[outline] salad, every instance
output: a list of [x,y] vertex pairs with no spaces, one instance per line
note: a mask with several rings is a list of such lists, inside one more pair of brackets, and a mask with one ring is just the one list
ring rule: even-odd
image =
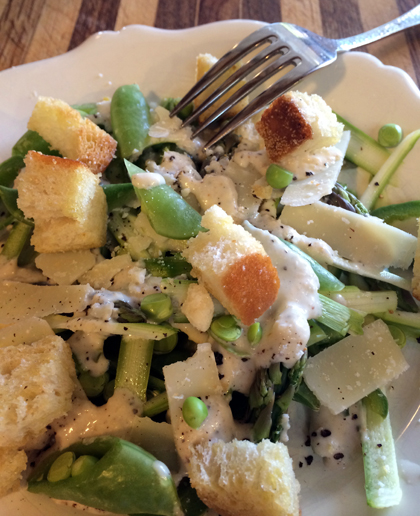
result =
[[[179,121],[171,121],[164,106],[170,107],[167,101],[152,110],[150,126],[142,137],[147,140],[145,150],[139,149],[138,141],[126,152],[122,150],[124,137],[118,138],[115,126],[110,125],[120,145],[120,153],[126,154],[127,161],[116,160],[104,171],[104,186],[108,210],[112,215],[107,226],[113,237],[99,253],[77,249],[77,261],[73,254],[63,266],[64,255],[54,262],[57,245],[63,245],[69,239],[69,249],[61,249],[63,253],[73,253],[70,235],[51,248],[45,243],[45,233],[38,238],[46,246],[35,259],[38,271],[17,270],[21,282],[47,283],[50,285],[33,285],[45,289],[63,285],[69,294],[77,286],[76,297],[68,296],[66,308],[35,314],[70,342],[77,368],[79,382],[85,388],[74,395],[73,406],[86,419],[76,431],[69,415],[52,425],[58,450],[36,468],[29,485],[56,498],[74,499],[74,492],[84,490],[80,487],[60,492],[60,480],[54,480],[54,471],[72,470],[77,461],[85,469],[99,456],[124,454],[120,440],[95,441],[82,444],[72,443],[75,432],[80,438],[95,435],[86,431],[89,414],[96,422],[103,415],[108,433],[132,432],[131,439],[153,453],[160,462],[140,454],[132,466],[139,476],[137,467],[150,461],[146,476],[152,484],[145,487],[147,493],[156,488],[156,478],[150,477],[150,467],[161,481],[162,496],[169,506],[140,508],[143,512],[172,513],[176,498],[163,461],[171,470],[178,470],[179,455],[188,464],[190,451],[182,443],[188,432],[203,445],[200,429],[217,413],[220,424],[213,437],[229,443],[235,434],[243,444],[243,438],[258,442],[266,437],[273,441],[287,441],[288,408],[292,398],[317,410],[320,399],[330,409],[334,406],[323,396],[328,394],[312,380],[310,371],[315,369],[315,379],[323,375],[319,365],[310,359],[305,369],[307,347],[313,358],[324,356],[317,351],[339,339],[329,350],[350,342],[351,347],[364,342],[362,325],[367,323],[381,339],[389,336],[382,319],[394,326],[388,356],[378,365],[378,372],[391,369],[386,359],[394,363],[388,379],[382,375],[379,387],[407,368],[395,339],[402,345],[405,334],[416,335],[415,316],[407,316],[395,311],[396,303],[402,303],[395,292],[409,289],[407,278],[383,270],[389,264],[408,267],[415,253],[415,239],[395,232],[384,240],[400,238],[398,249],[383,249],[379,254],[385,261],[379,269],[353,255],[349,261],[348,250],[341,256],[313,237],[307,229],[316,224],[315,217],[322,217],[324,206],[306,216],[303,229],[294,227],[302,208],[293,199],[302,197],[292,193],[295,186],[307,188],[309,181],[300,178],[290,184],[292,203],[283,207],[277,200],[287,193],[278,182],[280,170],[274,169],[274,179],[263,178],[270,165],[252,122],[241,129],[237,136],[205,156],[200,154],[200,142],[190,142],[187,132],[179,128]],[[239,254],[260,256],[263,261],[268,257],[280,283],[270,300],[257,299],[261,313],[248,313],[249,304],[218,295],[218,278],[224,270],[210,278],[205,264],[213,258],[205,249],[218,251],[220,240],[228,240],[232,233],[243,248],[223,247],[222,255],[231,253],[233,262]],[[299,351],[293,346],[284,355],[275,355],[279,334],[270,328],[273,339],[266,339],[270,321],[292,310],[291,321],[303,331],[300,340],[306,339]],[[12,198],[13,192],[3,189],[3,200],[16,228],[31,227],[25,207],[30,206],[35,183],[28,190],[28,205],[22,205],[23,214],[19,211],[20,201]],[[349,212],[344,218],[358,216],[363,207],[344,186],[334,183],[332,190],[321,198],[331,203],[339,201]],[[172,425],[175,428],[176,454],[172,435],[165,423],[157,423],[161,431],[155,441],[146,445],[157,432],[155,425],[148,430],[136,427],[143,426],[137,414],[158,418],[170,406]],[[22,315],[9,314],[22,307],[24,300],[31,292],[15,285],[10,300],[5,290],[3,299],[8,299],[4,323],[10,325]],[[78,107],[83,117],[90,118],[109,131],[108,102]],[[387,421],[386,398],[379,392],[363,409],[374,418],[379,415],[379,428]],[[30,231],[15,231],[16,239],[10,239],[4,269],[19,255],[23,258],[20,244]],[[270,267],[266,264],[259,268],[269,272],[251,286],[255,293],[267,291],[267,284],[276,286],[276,277],[270,276]],[[186,378],[196,384],[188,398],[190,405],[178,393]],[[136,88],[128,86],[117,91],[114,104],[120,94],[127,103],[127,95],[141,99]],[[50,222],[45,228],[42,217],[37,229],[51,234],[54,214],[48,218],[45,205],[41,214]],[[36,154],[26,156],[26,172],[40,169]],[[350,418],[358,414],[349,400],[333,409],[339,413],[350,408]],[[320,454],[343,463],[342,451],[323,450]],[[330,432],[323,418],[311,424],[315,431]],[[289,297],[301,296],[297,305],[305,304],[306,313],[289,305]],[[243,290],[249,286],[240,274],[233,275],[234,284]],[[151,366],[152,372],[143,369],[140,380],[133,377],[132,367],[137,372],[140,364]],[[98,485],[98,492],[110,491],[114,501],[117,497],[109,485]],[[368,386],[369,392],[357,392],[354,402],[371,393],[377,386]],[[287,285],[287,296],[276,305],[278,292]],[[244,188],[238,190],[238,173],[248,178]],[[82,502],[94,505],[92,487]],[[229,421],[233,418],[243,434],[239,436],[236,428],[233,434]],[[179,485],[192,495],[185,475]],[[25,181],[18,185],[19,197],[24,199]],[[154,189],[166,195],[161,199],[149,194]],[[48,166],[60,164],[59,158],[48,158]],[[119,345],[119,359],[112,373],[115,352]],[[210,506],[216,503],[212,497],[201,496]],[[121,506],[107,506],[107,509],[122,513]],[[169,365],[175,356],[180,369]],[[40,215],[34,208],[35,229]],[[393,443],[387,426],[386,443]],[[235,192],[240,192],[241,200],[235,202]],[[94,197],[98,185],[90,185]],[[112,377],[115,375],[114,396],[112,394]],[[280,269],[293,270],[293,277]],[[274,414],[274,401],[281,410]],[[330,170],[340,159],[333,158]],[[206,450],[201,449],[201,465]],[[215,457],[224,451],[214,449]],[[190,236],[195,243],[184,243]],[[57,302],[64,302],[57,291]],[[165,378],[167,395],[161,381]],[[317,295],[321,286],[324,297]],[[33,259],[28,251],[28,265]],[[173,416],[180,409],[183,416]],[[203,403],[206,396],[215,398]],[[327,271],[328,264],[336,274]],[[126,512],[139,511],[128,507]],[[223,506],[213,505],[222,512]],[[95,238],[97,228],[91,229]],[[171,213],[172,200],[176,205]],[[170,321],[170,327],[161,324]]]

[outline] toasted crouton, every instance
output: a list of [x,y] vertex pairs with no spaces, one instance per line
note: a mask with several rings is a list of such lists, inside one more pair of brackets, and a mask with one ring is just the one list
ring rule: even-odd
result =
[[229,216],[218,206],[214,205],[206,211],[202,219],[202,225],[211,231],[205,232],[200,232],[198,236],[188,242],[188,247],[183,253],[184,257],[193,265],[193,273],[212,295],[217,298],[228,311],[239,318],[246,325],[251,324],[271,306],[276,298],[280,284],[277,272],[261,244],[242,227],[233,223],[233,219]]
[[0,471],[0,498],[10,493],[19,489],[20,480],[22,471],[26,468],[27,457],[25,451],[11,448],[0,448],[0,462],[1,466]]
[[248,441],[234,441],[227,443],[217,441],[198,445],[194,448],[192,456],[188,465],[188,471],[192,485],[203,502],[222,516],[299,516],[298,494],[300,489],[299,484],[295,477],[292,466],[292,461],[284,444],[280,443],[275,444],[265,440],[257,445]]
[[65,157],[83,162],[95,174],[102,173],[110,163],[116,151],[117,143],[112,137],[87,118],[83,118],[80,113],[63,101],[47,97],[39,97],[28,124],[28,129],[38,132],[53,148],[57,150]]
[[315,94],[311,95],[297,91],[293,91],[285,94],[275,100],[264,112],[260,120],[256,125],[257,130],[264,140],[269,158],[274,162],[278,162],[285,156],[292,153],[309,152],[334,145],[342,138],[343,125],[338,122],[335,115],[322,98]]
[[[196,108],[218,88],[229,77],[241,66],[240,62],[234,65],[201,94],[194,100],[194,107]],[[200,54],[197,56],[196,69],[196,82],[219,60],[212,55],[207,53],[208,54]],[[233,87],[224,95],[215,102],[212,107],[208,109],[198,117],[201,123],[205,120],[215,111],[234,93],[246,83],[242,80],[237,85]],[[223,117],[232,117],[238,113],[246,107],[248,103],[248,97],[245,97],[227,112]]]
[[102,246],[106,240],[107,207],[105,194],[99,184],[98,178],[81,162],[57,157],[47,156],[37,152],[29,151],[25,159],[26,168],[20,173],[15,182],[19,194],[18,205],[27,218],[34,218],[35,226],[32,242],[37,252],[48,253],[89,249]]
[[67,343],[57,336],[48,336],[30,345],[9,346],[0,350],[0,441],[4,447],[22,447],[29,439],[36,438],[44,432],[46,425],[50,424],[53,420],[66,414],[71,406],[71,399],[75,384],[75,368],[70,349]]

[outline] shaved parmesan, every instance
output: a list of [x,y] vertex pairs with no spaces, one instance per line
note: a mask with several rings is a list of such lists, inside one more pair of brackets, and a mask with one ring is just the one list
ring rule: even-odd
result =
[[304,372],[304,378],[306,383],[323,405],[330,409],[333,414],[338,414],[375,390],[382,387],[398,376],[407,369],[408,365],[399,347],[395,342],[385,323],[380,319],[364,327],[364,335],[349,336],[318,354],[309,360]]
[[44,275],[52,280],[59,285],[71,285],[96,264],[96,256],[89,250],[82,250],[80,251],[73,251],[58,253],[44,253],[36,257],[35,262],[37,267],[42,270]]
[[31,344],[48,336],[54,336],[54,332],[46,321],[35,317],[32,317],[27,319],[0,329],[0,348],[14,345],[27,344]]
[[0,284],[0,323],[9,323],[32,317],[43,317],[52,314],[69,313],[81,311],[86,308],[93,293],[93,289],[89,285],[66,286],[40,286],[8,281]]
[[297,231],[309,237],[322,239],[326,242],[343,257],[361,263],[378,267],[400,267],[404,269],[409,267],[414,258],[417,242],[415,237],[401,230],[387,224],[377,217],[365,216],[317,201],[312,205],[296,207],[286,206],[283,210],[281,216],[281,222],[292,227]]
[[350,131],[345,131],[339,143],[335,146],[341,153],[342,158],[332,164],[322,171],[310,177],[297,181],[291,183],[286,189],[281,199],[282,205],[297,206],[301,206],[311,204],[321,199],[322,197],[331,193],[342,167],[345,154],[350,138]]

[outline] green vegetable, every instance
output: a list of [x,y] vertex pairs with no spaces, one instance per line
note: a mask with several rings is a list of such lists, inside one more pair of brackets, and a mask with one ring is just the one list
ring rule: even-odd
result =
[[105,373],[99,376],[93,376],[87,371],[85,371],[80,374],[78,378],[81,385],[84,391],[89,398],[97,397],[102,393],[105,387],[109,381],[109,374]]
[[340,116],[335,112],[338,121],[344,125],[346,130],[351,130],[351,136],[349,144],[347,148],[345,158],[349,161],[362,168],[373,175],[377,173],[381,167],[390,155],[389,151],[372,138]]
[[[339,294],[345,302],[346,307],[372,314],[388,311],[392,311],[396,310],[398,301],[396,292],[391,290],[380,291],[372,292],[359,290],[357,287],[352,286],[348,286],[341,290]],[[322,294],[330,298],[335,299],[336,293],[322,291]]]
[[323,329],[313,320],[308,321],[308,322],[310,329],[310,336],[308,341],[307,344],[308,347],[313,345],[324,340],[327,336]]
[[155,258],[145,259],[145,265],[147,272],[153,276],[165,278],[170,277],[175,277],[184,274],[190,273],[192,266],[179,254],[172,256],[166,256]]
[[[71,500],[85,505],[106,511],[123,514],[144,514],[166,516],[174,516],[179,513],[179,502],[175,486],[169,471],[165,465],[157,460],[150,454],[133,444],[118,438],[108,436],[85,440],[74,444],[62,452],[56,453],[48,457],[35,468],[28,481],[28,490],[33,493],[42,493],[57,499]],[[46,475],[55,459],[64,452],[72,452],[78,457],[85,455],[93,456],[99,459],[97,463],[79,475],[54,483],[46,480]]]
[[4,205],[11,215],[18,221],[33,227],[34,225],[33,221],[25,218],[23,212],[19,209],[17,205],[18,193],[16,189],[8,188],[0,185],[0,199],[3,201]]
[[403,348],[405,346],[406,342],[406,336],[404,332],[400,327],[392,325],[388,325],[388,328],[393,338],[399,347]]
[[150,114],[149,107],[137,84],[120,86],[113,95],[111,103],[111,122],[113,130],[113,135],[118,143],[120,157],[127,158],[137,152],[141,153],[147,144],[150,125]]
[[[163,184],[146,189],[134,187],[136,193],[140,201],[142,211],[145,212],[153,228],[158,234],[169,238],[178,239],[186,239],[196,236],[202,230],[200,214],[195,210],[177,193],[168,185]],[[131,177],[136,174],[145,173],[142,169],[131,163],[126,160],[125,162],[128,173]]]
[[208,411],[207,407],[204,402],[200,399],[194,396],[190,396],[184,401],[182,409],[182,414],[185,421],[191,428],[196,429],[200,428],[200,427],[208,416]]
[[60,156],[58,151],[52,149],[50,144],[41,137],[36,131],[28,130],[15,144],[12,149],[12,156],[18,156],[24,158],[29,150],[40,152],[47,155]]
[[188,477],[184,477],[180,482],[177,489],[181,505],[183,511],[185,516],[201,516],[207,511],[207,507],[205,505],[200,499],[197,494],[196,490],[191,486],[190,481]]
[[388,224],[389,224],[395,221],[401,221],[406,220],[412,218],[420,218],[420,201],[410,201],[403,203],[390,205],[378,208],[372,211],[371,215],[382,219]]
[[152,417],[165,411],[169,409],[168,397],[166,392],[162,392],[150,399],[144,404],[143,408],[142,417]]
[[25,167],[25,164],[21,156],[13,156],[0,164],[0,185],[7,187],[12,187],[15,180],[21,169]]
[[267,169],[266,174],[266,179],[268,184],[274,188],[279,189],[286,188],[290,184],[293,179],[293,174],[290,172],[275,164],[271,164]]
[[127,388],[142,402],[146,402],[146,394],[152,359],[154,342],[153,341],[131,336],[124,336],[121,341],[115,381],[115,389],[120,388]]
[[316,319],[317,321],[345,336],[349,330],[357,334],[363,334],[363,329],[362,327],[366,313],[362,312],[357,312],[319,293],[319,297],[322,307],[322,315]]
[[147,161],[153,161],[159,166],[162,162],[165,151],[176,152],[184,154],[193,160],[193,157],[183,149],[179,147],[176,143],[172,142],[160,142],[146,147],[140,156],[135,162],[134,165],[142,169],[146,169]]
[[261,324],[258,322],[254,322],[249,328],[247,334],[247,338],[252,347],[256,347],[259,343],[261,341],[262,335],[262,331]]
[[75,456],[74,452],[68,451],[62,454],[56,458],[49,469],[47,477],[48,482],[55,482],[62,481],[70,477],[71,475],[72,466],[75,460]]
[[386,395],[379,389],[377,389],[371,393],[363,399],[364,405],[371,411],[379,415],[383,419],[387,418],[388,412],[388,401]]
[[89,115],[94,115],[98,112],[98,108],[96,103],[86,103],[82,104],[76,104],[71,106],[72,108],[78,110],[81,115],[85,117]]
[[0,254],[2,256],[9,260],[13,259],[18,258],[22,250],[29,238],[32,232],[32,227],[22,222],[15,222],[15,223],[9,234]]
[[237,325],[236,320],[232,315],[224,315],[213,320],[210,327],[210,333],[217,341],[221,340],[227,342],[233,342],[239,338],[243,330]]
[[134,190],[132,183],[124,183],[122,184],[118,184],[104,185],[103,190],[105,194],[109,212],[117,208],[121,208],[130,205],[134,202],[138,200]]
[[71,476],[75,477],[76,476],[88,473],[91,468],[97,463],[99,459],[91,455],[83,455],[76,459],[71,468]]
[[148,319],[156,323],[160,323],[168,319],[173,314],[173,309],[170,297],[168,295],[161,293],[157,293],[146,296],[141,303],[141,309],[145,314]]
[[175,333],[173,334],[160,340],[155,341],[154,348],[154,353],[157,354],[164,354],[172,352],[175,347],[176,347],[178,340],[178,335],[179,334]]
[[416,130],[409,134],[394,151],[381,167],[372,179],[362,196],[360,200],[369,211],[374,208],[376,202],[383,190],[399,167],[409,152],[420,137],[420,130]]
[[[160,105],[169,111],[171,111],[174,109],[181,99],[179,98],[165,98],[161,101]],[[191,104],[188,104],[182,109],[177,113],[177,117],[181,119],[181,120],[185,120],[192,112],[194,108],[193,103],[189,103]]]
[[401,142],[403,135],[402,129],[399,125],[391,123],[393,124],[386,124],[379,129],[378,136],[378,143],[385,147],[395,147]]
[[308,387],[304,381],[302,380],[298,389],[294,392],[293,400],[306,406],[312,410],[317,411],[320,409],[321,403],[312,391]]
[[336,292],[342,290],[346,286],[331,273],[308,255],[302,251],[298,247],[291,243],[283,239],[279,239],[301,257],[308,261],[317,277],[319,281],[321,290],[327,290]]
[[360,413],[363,459],[365,475],[365,486],[367,502],[370,507],[377,508],[384,508],[394,506],[399,504],[401,500],[402,494],[400,486],[394,443],[390,421],[389,414],[384,418],[371,408],[370,404],[364,399],[361,404],[361,409]]

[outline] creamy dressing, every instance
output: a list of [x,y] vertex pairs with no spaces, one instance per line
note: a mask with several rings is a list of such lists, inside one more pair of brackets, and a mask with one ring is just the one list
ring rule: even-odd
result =
[[72,351],[83,370],[89,372],[92,376],[97,377],[103,374],[108,370],[109,362],[105,357],[103,353],[103,346],[105,339],[104,335],[93,333],[86,333],[81,331],[77,331],[67,341],[70,346]]
[[176,435],[176,444],[179,455],[184,462],[188,462],[188,460],[191,456],[191,446],[215,439],[219,439],[226,442],[230,441],[235,437],[236,431],[236,425],[233,419],[230,408],[223,396],[217,395],[210,395],[205,397],[201,400],[206,404],[208,411],[208,416],[202,425],[197,429],[191,428],[185,421],[182,416],[182,407],[179,408],[180,414],[171,414],[172,419],[175,417],[179,418]]
[[216,353],[216,363],[218,367],[219,377],[224,391],[227,392],[230,390],[239,392],[248,395],[256,374],[257,368],[255,362],[251,358],[238,356],[228,351],[219,344],[216,343],[212,344],[212,348]]
[[181,173],[179,181],[181,186],[184,190],[188,189],[197,199],[202,210],[205,211],[213,205],[218,205],[230,216],[235,217],[238,209],[238,195],[233,181],[228,177],[222,175],[210,174],[205,175],[203,179],[198,180],[189,174]]
[[75,399],[72,408],[68,414],[54,421],[51,426],[55,434],[55,443],[52,450],[65,448],[82,439],[106,435],[116,436],[122,438],[128,438],[135,419],[141,414],[142,407],[137,398],[127,389],[119,388],[109,400],[106,405],[99,407],[96,406],[86,399]]
[[333,147],[325,147],[314,152],[296,152],[283,157],[278,163],[280,166],[293,173],[298,180],[306,179],[310,175],[315,175],[329,167],[342,159],[342,154],[336,147],[332,146]]
[[263,331],[263,337],[256,350],[254,358],[259,367],[269,367],[271,363],[282,362],[288,367],[292,367],[302,355],[306,347],[310,332],[307,320],[321,315],[322,311],[318,296],[319,281],[307,261],[299,257],[280,241],[267,231],[260,230],[245,222],[244,227],[256,238],[261,242],[277,270],[280,281],[280,287],[275,303],[259,318]]
[[151,172],[146,173],[142,172],[142,173],[135,174],[131,176],[132,183],[135,188],[144,189],[148,190],[154,187],[159,186],[166,184],[164,178],[159,174]]
[[361,439],[359,429],[359,413],[356,405],[350,407],[348,412],[334,415],[323,405],[318,412],[311,412],[310,429],[310,435],[312,450],[318,455],[331,461],[339,461],[342,463],[348,463],[360,455],[361,449]]
[[177,117],[170,118],[168,110],[158,105],[153,112],[157,120],[149,129],[149,135],[151,139],[151,144],[162,142],[174,142],[181,148],[193,155],[197,155],[202,147],[202,142],[197,138],[191,140],[192,131],[191,127],[181,128],[182,120]]

